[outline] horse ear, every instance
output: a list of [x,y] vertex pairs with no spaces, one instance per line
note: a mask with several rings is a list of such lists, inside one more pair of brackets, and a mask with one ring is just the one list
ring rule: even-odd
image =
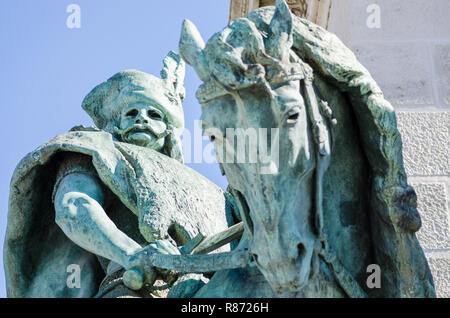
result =
[[182,27],[181,37],[179,44],[179,49],[181,57],[190,65],[194,68],[201,80],[205,82],[209,77],[207,69],[208,69],[205,57],[203,50],[205,48],[205,44],[198,30],[192,22],[188,20],[184,20]]
[[292,15],[288,6],[284,0],[276,0],[276,9],[272,19],[270,23],[269,28],[268,37],[265,42],[266,51],[269,55],[282,61],[288,60],[289,56],[289,51],[293,44],[293,22]]
[[182,102],[184,99],[185,91],[184,86],[185,68],[185,64],[179,55],[172,51],[170,51],[166,57],[163,62],[164,67],[161,71],[161,78],[166,81],[166,82],[173,91],[180,99]]

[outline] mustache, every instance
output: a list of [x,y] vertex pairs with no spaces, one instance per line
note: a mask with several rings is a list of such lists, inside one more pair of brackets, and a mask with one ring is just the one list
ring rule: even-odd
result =
[[123,129],[121,129],[116,127],[115,126],[114,131],[121,136],[124,136],[130,134],[128,133],[137,132],[147,132],[151,134],[153,136],[158,139],[165,137],[169,134],[169,130],[164,130],[163,132],[159,133],[155,132],[152,128],[152,127],[146,124],[135,124],[131,126]]

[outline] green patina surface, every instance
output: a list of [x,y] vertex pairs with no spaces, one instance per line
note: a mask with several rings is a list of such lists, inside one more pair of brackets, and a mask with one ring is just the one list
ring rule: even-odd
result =
[[[369,73],[337,37],[311,22],[292,16],[284,0],[277,0],[277,6],[258,9],[244,18],[235,20],[205,43],[192,23],[184,22],[180,43],[181,57],[194,68],[203,82],[196,94],[202,107],[203,128],[219,151],[228,144],[226,129],[268,129],[274,137],[268,145],[269,159],[251,163],[232,161],[222,162],[221,167],[230,181],[230,195],[182,164],[180,136],[183,129],[184,63],[174,52],[168,53],[160,78],[134,70],[120,72],[94,89],[84,100],[83,105],[99,129],[79,128],[56,137],[25,157],[16,168],[11,184],[7,236],[4,250],[8,292],[9,297],[92,297],[100,290],[100,296],[240,297],[432,297],[435,293],[429,267],[415,235],[421,224],[412,187],[408,185],[403,165],[401,140],[394,111]],[[181,255],[185,250],[193,251],[202,238],[224,231],[236,221],[237,208],[243,221],[244,233],[236,249],[229,254],[203,255]],[[66,267],[76,263],[82,268],[81,289],[68,289]],[[378,264],[381,270],[381,287],[372,289],[366,283],[369,264]],[[217,242],[224,240],[223,233],[203,242]],[[221,269],[212,276],[201,274],[208,269]],[[233,144],[231,154],[238,154],[237,144]],[[111,282],[123,276],[118,286]],[[198,245],[208,252],[211,246]],[[179,276],[174,271],[190,273]],[[251,147],[245,147],[247,158]]]

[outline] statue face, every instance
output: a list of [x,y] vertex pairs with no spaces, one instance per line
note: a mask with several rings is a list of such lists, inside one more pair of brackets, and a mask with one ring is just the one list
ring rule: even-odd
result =
[[120,124],[120,134],[123,140],[123,141],[152,149],[160,152],[164,146],[165,138],[168,133],[164,114],[158,108],[146,103],[135,103],[130,105],[129,105],[122,110]]

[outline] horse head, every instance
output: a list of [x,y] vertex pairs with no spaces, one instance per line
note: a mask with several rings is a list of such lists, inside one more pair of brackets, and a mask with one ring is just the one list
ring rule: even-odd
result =
[[211,138],[214,144],[219,162],[231,185],[248,209],[248,215],[243,216],[249,239],[249,248],[257,266],[275,291],[279,292],[298,291],[307,284],[310,277],[314,272],[312,264],[317,264],[315,250],[319,243],[314,201],[317,155],[321,150],[314,141],[318,127],[317,122],[311,121],[311,102],[307,98],[307,84],[312,82],[312,69],[291,49],[293,41],[293,21],[288,7],[284,1],[277,1],[277,7],[269,28],[269,32],[262,32],[248,19],[237,19],[221,32],[217,33],[205,44],[194,25],[188,21],[184,21],[180,44],[180,54],[194,68],[203,82],[196,95],[202,106],[202,123],[203,133]]

